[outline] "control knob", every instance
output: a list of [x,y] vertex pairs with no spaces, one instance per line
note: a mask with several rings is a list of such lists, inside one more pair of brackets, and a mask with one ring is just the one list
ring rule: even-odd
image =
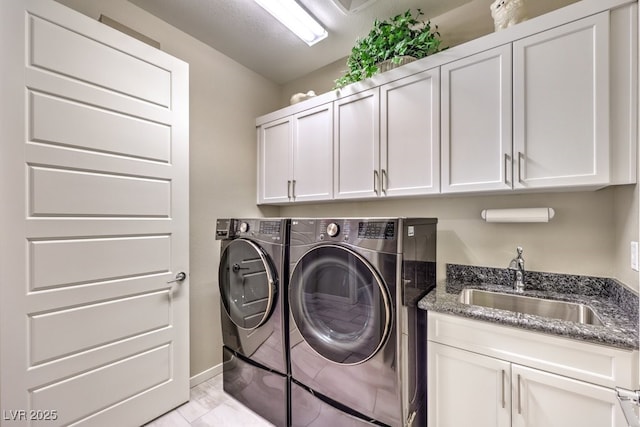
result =
[[249,224],[245,222],[242,222],[239,227],[240,232],[245,233],[249,231]]
[[327,227],[326,230],[327,234],[331,237],[334,237],[338,235],[340,231],[340,228],[338,224],[334,223],[330,223]]

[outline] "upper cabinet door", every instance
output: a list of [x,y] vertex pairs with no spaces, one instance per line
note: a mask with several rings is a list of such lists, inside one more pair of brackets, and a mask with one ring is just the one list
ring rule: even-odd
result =
[[291,193],[295,201],[327,200],[332,198],[333,192],[333,103],[329,103],[297,114],[293,117],[293,179]]
[[446,193],[497,190],[508,190],[512,188],[512,92],[512,68],[511,45],[504,45],[442,66],[442,192]]
[[440,192],[440,106],[440,76],[439,69],[435,68],[381,87],[381,124],[380,165],[381,190],[384,195],[390,196],[432,194]]
[[380,191],[379,152],[379,88],[372,89],[334,101],[334,174],[334,197],[338,199],[372,197],[378,196]]
[[290,201],[292,188],[291,152],[292,136],[292,117],[287,118],[274,121],[263,125],[258,128],[258,187],[258,203],[285,203]]
[[535,188],[609,184],[609,12],[604,12],[518,41],[513,44],[514,54],[514,144],[515,188]]

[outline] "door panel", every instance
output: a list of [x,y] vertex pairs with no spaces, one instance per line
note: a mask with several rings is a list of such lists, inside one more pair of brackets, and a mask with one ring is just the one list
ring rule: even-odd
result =
[[[30,202],[30,215],[35,216],[63,215],[68,216],[88,216],[92,215],[109,216],[147,216],[170,217],[171,182],[163,179],[154,179],[66,169],[30,166],[29,170]],[[105,193],[113,196],[108,198],[104,197]]]
[[512,58],[511,45],[504,45],[442,66],[442,193],[494,190],[510,190],[512,186]]
[[[29,65],[49,71],[147,101],[171,109],[171,71],[149,61],[144,61],[126,52],[126,47],[121,50],[108,45],[101,40],[96,40],[45,20],[33,15],[29,15],[28,28],[31,37],[28,42],[29,56]],[[125,73],[127,78],[122,78]]]
[[603,12],[517,41],[513,43],[514,66],[514,160],[516,168],[514,183],[515,188],[532,188],[605,184],[609,182],[610,98],[609,12]]
[[379,148],[380,135],[379,128],[379,89],[375,88],[338,100],[334,102],[334,197],[338,199],[368,197],[377,197],[380,186],[379,167],[380,169]]
[[179,271],[188,271],[188,65],[174,58],[54,2],[30,1],[4,1],[0,18],[0,47],[5,55],[0,83],[3,95],[1,106],[0,195],[4,205],[0,217],[0,405],[3,409],[56,411],[56,419],[49,425],[141,425],[189,399],[188,320],[188,279],[181,284],[167,284]]
[[169,126],[148,120],[144,120],[125,114],[114,113],[105,109],[91,108],[87,105],[35,92],[30,92],[29,103],[30,120],[32,124],[30,140],[35,142],[66,146],[86,150],[110,153],[130,157],[141,157],[166,163],[170,161],[171,135]]

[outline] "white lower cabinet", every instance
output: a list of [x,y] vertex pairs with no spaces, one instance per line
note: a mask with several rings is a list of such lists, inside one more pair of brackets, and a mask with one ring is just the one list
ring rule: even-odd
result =
[[638,377],[638,351],[628,351],[507,327],[437,313],[429,312],[428,329],[428,427],[566,427],[570,426],[591,427],[626,427],[625,420],[617,400],[613,384],[617,382],[633,387],[633,379]]
[[627,427],[614,390],[585,382],[514,364],[511,369],[512,383],[512,427],[565,427],[569,426],[592,427]]
[[463,426],[486,427],[510,427],[511,420],[510,363],[494,358],[435,343],[428,342],[428,425],[432,427],[459,427]]

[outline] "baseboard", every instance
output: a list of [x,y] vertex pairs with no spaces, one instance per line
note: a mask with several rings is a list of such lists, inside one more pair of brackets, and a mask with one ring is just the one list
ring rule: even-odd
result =
[[194,387],[201,383],[202,383],[222,373],[223,371],[223,367],[222,363],[214,366],[191,377],[190,380],[190,387]]

